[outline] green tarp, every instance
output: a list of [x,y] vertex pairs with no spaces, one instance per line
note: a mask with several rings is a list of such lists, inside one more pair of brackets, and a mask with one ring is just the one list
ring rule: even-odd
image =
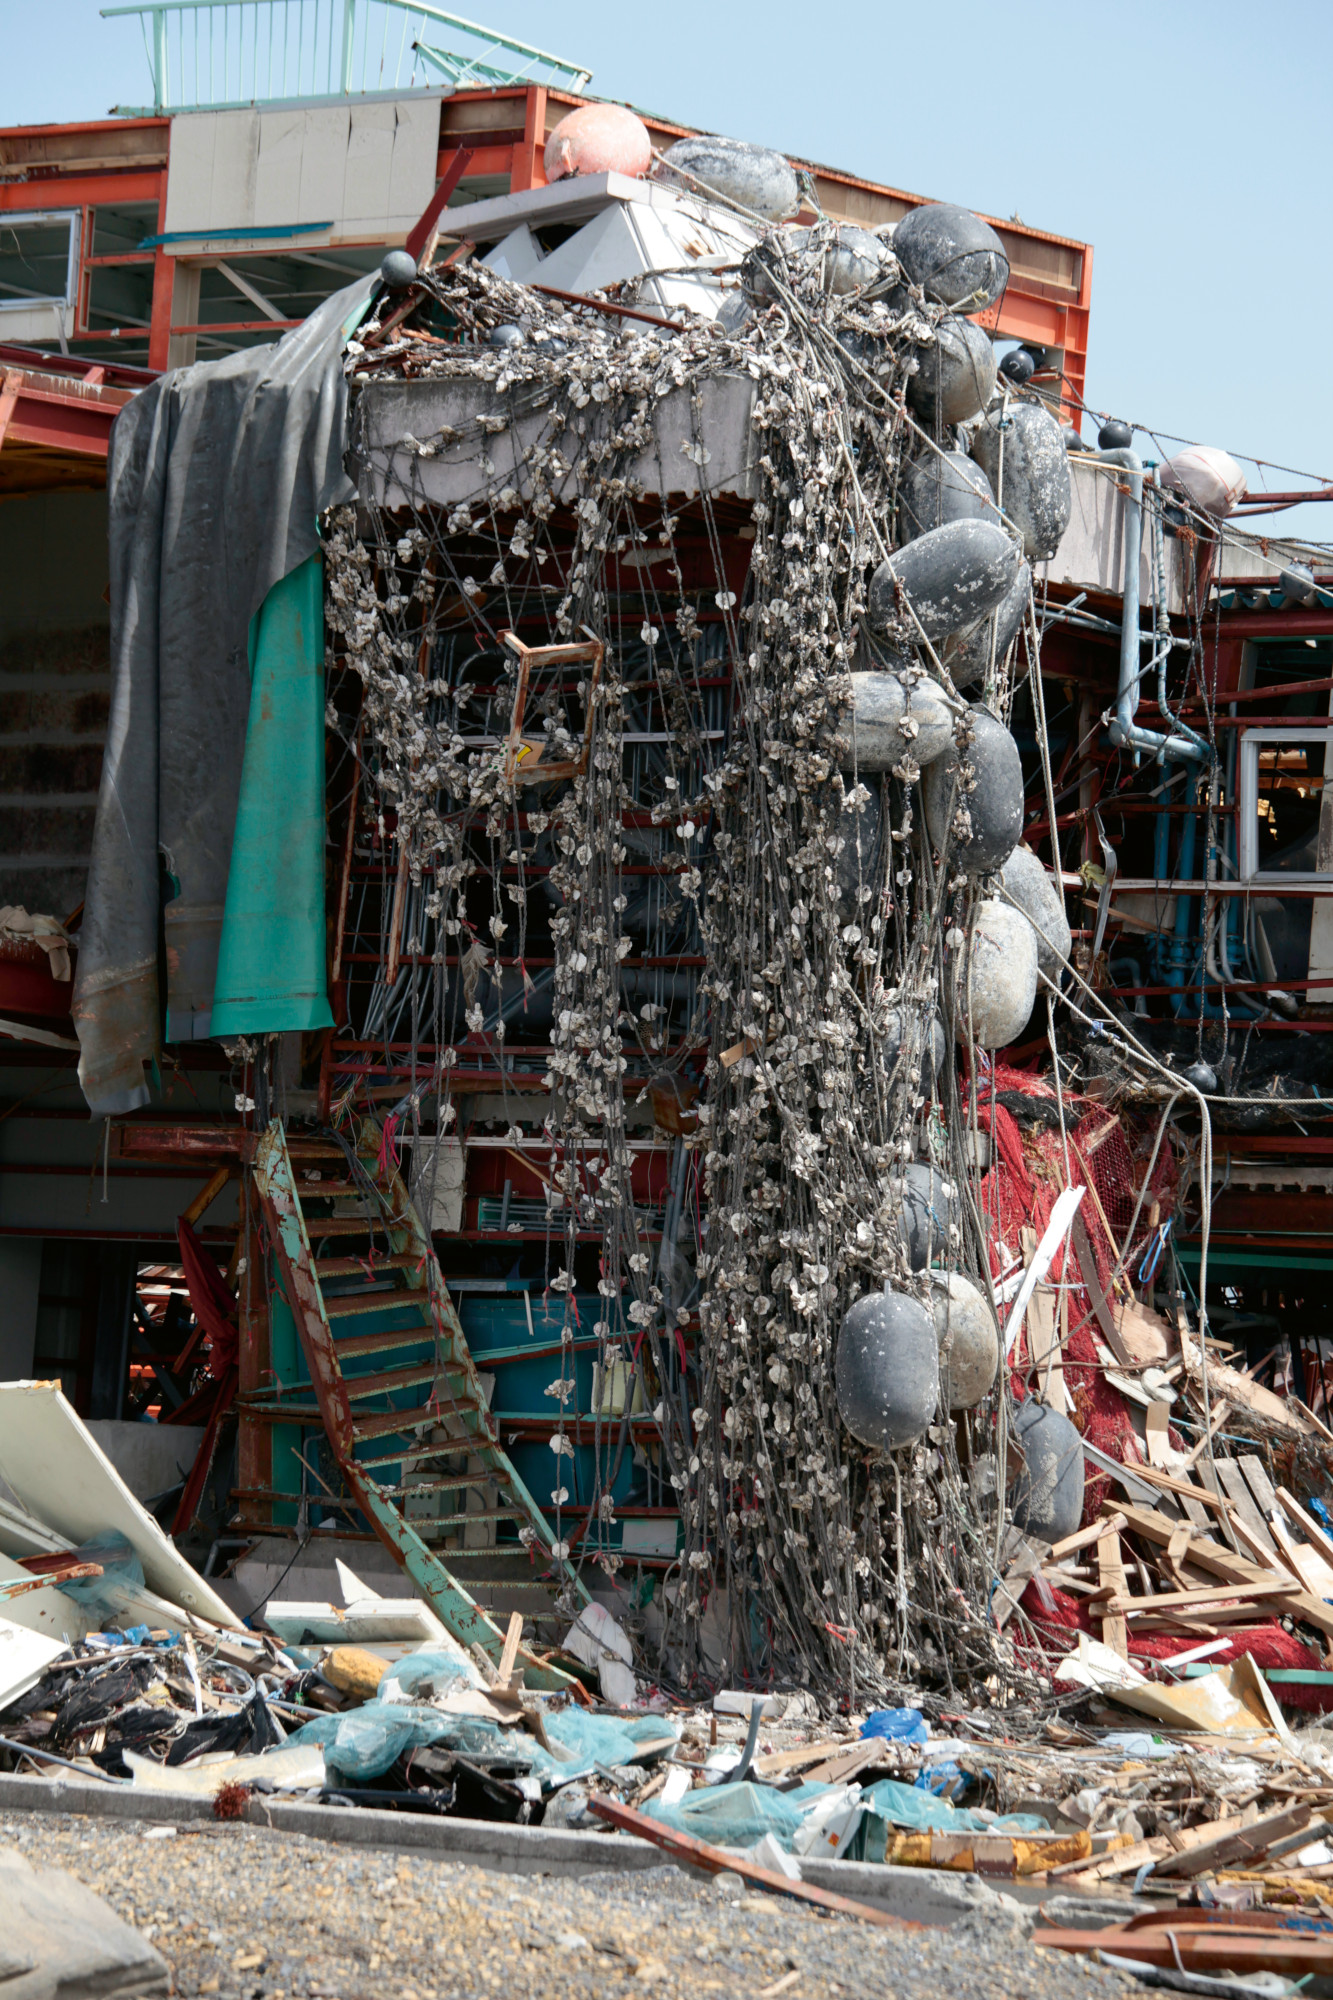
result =
[[251,628],[252,686],[239,804],[229,871],[211,1025],[213,1037],[315,1029],[332,1025],[325,971],[324,629],[322,556],[317,552],[271,588]]

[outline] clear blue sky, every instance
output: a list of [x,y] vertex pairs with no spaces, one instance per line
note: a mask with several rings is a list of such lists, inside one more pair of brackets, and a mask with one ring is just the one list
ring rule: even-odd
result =
[[[711,0],[642,6],[589,0],[555,8],[538,0],[466,0],[465,13],[591,67],[595,92],[632,101],[685,123],[761,141],[885,183],[1023,220],[1095,245],[1089,401],[1151,427],[1333,477],[1333,397],[1328,393],[1333,266],[1320,219],[1333,171],[1333,0],[1071,0],[1049,9],[963,0],[825,0],[823,5],[722,6]],[[101,21],[95,0],[0,0],[6,59],[0,69],[0,124],[93,118],[146,97],[147,73],[137,21]],[[1275,529],[1333,541],[1333,504],[1273,518]]]

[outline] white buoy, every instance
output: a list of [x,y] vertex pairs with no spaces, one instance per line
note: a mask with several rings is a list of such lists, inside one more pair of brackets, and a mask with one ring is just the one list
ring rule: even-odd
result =
[[1015,848],[1003,865],[1002,878],[1005,890],[1032,923],[1036,936],[1039,970],[1057,983],[1072,952],[1072,936],[1062,900],[1053,877],[1030,848],[1020,846]]
[[931,1307],[939,1343],[942,1388],[946,1387],[951,1411],[977,1407],[991,1388],[998,1372],[1000,1345],[999,1329],[989,1302],[972,1282],[958,1272],[931,1272]]
[[989,1050],[1007,1047],[1022,1032],[1032,1014],[1038,983],[1037,939],[1033,927],[1022,912],[999,900],[987,899],[978,906],[970,949],[964,959],[958,1006],[958,1033],[970,1032],[976,1045]]

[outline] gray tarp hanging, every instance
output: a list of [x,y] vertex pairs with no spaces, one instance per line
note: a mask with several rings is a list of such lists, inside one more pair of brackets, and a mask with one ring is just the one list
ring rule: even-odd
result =
[[159,918],[164,916],[167,1041],[207,1038],[250,704],[249,625],[271,587],[316,550],[318,515],[352,493],[343,466],[347,396],[341,367],[342,327],[368,293],[368,278],[334,295],[279,342],[170,372],[126,405],[113,427],[108,468],[112,698],[72,1008],[81,1044],[80,1081],[94,1115],[123,1113],[149,1101],[142,1066],[157,1054],[160,1039]]

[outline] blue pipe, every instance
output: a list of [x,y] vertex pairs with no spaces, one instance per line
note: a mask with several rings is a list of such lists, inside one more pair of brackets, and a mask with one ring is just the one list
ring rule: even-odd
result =
[[[1194,898],[1178,892],[1172,939],[1166,951],[1167,973],[1164,983],[1173,988],[1184,988],[1188,974],[1190,959],[1190,935]],[[1198,772],[1192,768],[1187,775],[1184,802],[1187,809],[1183,819],[1176,866],[1176,877],[1180,882],[1192,881],[1196,840],[1196,817],[1195,812]],[[1189,997],[1183,991],[1172,995],[1172,1010],[1178,1017],[1189,1012]],[[1159,822],[1167,817],[1159,814]]]

